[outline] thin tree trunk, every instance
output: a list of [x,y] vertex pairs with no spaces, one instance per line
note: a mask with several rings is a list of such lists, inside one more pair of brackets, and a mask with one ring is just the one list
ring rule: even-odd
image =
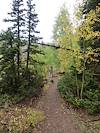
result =
[[85,80],[85,64],[86,64],[85,51],[86,51],[85,44],[87,42],[83,41],[83,67],[82,80],[81,90],[80,95],[81,100],[83,97],[84,86]]
[[19,10],[18,12],[18,22],[17,23],[18,27],[17,31],[18,29],[18,36],[17,40],[18,38],[17,47],[17,66],[18,78],[18,82],[20,79],[20,74],[19,70],[20,66],[20,29],[19,20],[20,22],[19,17]]
[[26,72],[28,70],[29,66],[29,61],[30,49],[31,42],[30,39],[30,30],[29,32],[29,36],[28,43],[27,54],[26,67]]
[[[80,96],[79,91],[78,78],[77,70],[75,70],[76,83],[77,91],[77,96],[79,99]],[[78,62],[78,51],[76,55],[77,58],[76,58]]]
[[76,82],[77,92],[77,96],[79,99],[79,90],[78,81],[77,72],[76,70],[76,74],[75,78],[76,76]]
[[[13,77],[12,82],[13,87],[14,86],[16,82],[16,78],[15,67],[14,57],[13,56],[12,63],[12,72],[13,72],[15,77]],[[13,49],[12,37],[10,40],[11,49]]]
[[19,81],[20,75],[19,69],[20,65],[20,52],[19,48],[20,48],[18,43],[17,50],[18,48],[17,55],[17,66],[18,78]]
[[85,65],[86,61],[84,56],[83,68],[82,79],[82,83],[80,95],[81,99],[83,98],[83,93],[85,80]]
[[30,12],[28,26],[29,27],[28,34],[28,43],[27,54],[26,67],[26,73],[29,67],[29,60],[30,52],[31,40],[31,8],[30,6],[29,12]]

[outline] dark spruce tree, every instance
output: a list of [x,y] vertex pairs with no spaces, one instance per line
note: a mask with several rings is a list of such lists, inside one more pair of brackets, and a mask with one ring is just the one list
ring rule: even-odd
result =
[[83,14],[87,14],[92,10],[96,10],[96,7],[99,6],[100,6],[100,0],[85,0],[83,8]]
[[17,53],[16,47],[14,45],[14,34],[8,29],[7,31],[0,34],[0,53],[1,57],[0,62],[0,76],[1,78],[0,83],[1,81],[0,86],[1,89],[2,87],[2,93],[15,93],[16,89],[15,90],[16,86],[16,68],[15,57]]
[[7,14],[11,17],[10,18],[3,20],[6,22],[14,23],[13,24],[12,28],[11,26],[10,28],[13,33],[14,33],[14,37],[16,40],[17,55],[17,77],[19,82],[20,78],[20,70],[19,72],[20,68],[20,54],[21,40],[23,28],[21,28],[25,25],[24,12],[23,4],[23,0],[13,0],[12,7],[12,12],[11,12]]
[[[38,50],[37,46],[34,46],[34,44],[38,43],[38,42],[41,38],[37,36],[38,32],[39,34],[40,32],[36,30],[38,22],[39,22],[38,18],[38,14],[36,14],[35,9],[35,3],[34,5],[33,0],[28,0],[27,3],[27,13],[26,18],[27,32],[27,36],[28,42],[27,51],[26,66],[26,73],[28,71],[29,67],[30,57],[31,59],[30,54],[33,53],[31,54],[41,53],[40,50]],[[33,60],[32,62],[34,62]]]

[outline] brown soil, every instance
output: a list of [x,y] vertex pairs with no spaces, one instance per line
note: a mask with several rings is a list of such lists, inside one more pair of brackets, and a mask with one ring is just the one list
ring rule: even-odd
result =
[[45,115],[46,115],[46,119],[44,123],[40,126],[38,127],[38,131],[36,132],[41,133],[81,133],[80,129],[78,127],[73,120],[71,116],[71,114],[70,116],[68,112],[69,110],[69,109],[65,107],[65,103],[62,98],[61,98],[57,89],[57,78],[52,80],[55,82],[50,82],[50,80],[48,84],[49,84],[48,90],[43,94],[43,95],[40,99],[36,108],[42,111],[44,111]]

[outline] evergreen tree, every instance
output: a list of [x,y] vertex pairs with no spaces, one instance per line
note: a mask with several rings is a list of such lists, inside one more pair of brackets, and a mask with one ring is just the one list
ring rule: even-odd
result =
[[33,0],[28,0],[27,3],[27,16],[26,17],[27,21],[26,19],[27,30],[27,34],[28,38],[27,36],[28,40],[27,53],[26,66],[26,70],[28,70],[29,66],[30,57],[32,59],[30,56],[30,54],[34,54],[41,53],[37,48],[38,48],[38,46],[34,46],[34,44],[38,43],[38,42],[40,38],[41,37],[37,37],[36,34],[40,33],[40,32],[36,30],[38,22],[39,22],[38,18],[38,14],[36,14],[35,9],[35,3],[34,5]]
[[20,75],[20,70],[19,72],[20,66],[20,51],[21,43],[21,39],[22,35],[21,37],[22,34],[21,34],[23,30],[22,29],[22,28],[25,24],[24,13],[23,4],[23,0],[13,0],[12,7],[12,12],[8,13],[9,16],[10,14],[10,18],[6,19],[5,18],[5,22],[8,22],[13,23],[13,27],[12,25],[11,30],[14,34],[14,36],[16,39],[17,54],[17,65],[18,79],[19,81]]
[[3,93],[7,92],[11,93],[15,91],[16,89],[15,90],[16,86],[16,67],[15,58],[17,51],[15,46],[14,45],[14,34],[9,30],[3,33],[1,33],[0,38],[0,53],[1,57],[0,64],[0,68],[1,84],[2,91]]
[[100,0],[85,0],[83,8],[83,14],[87,14],[92,10],[96,10],[96,7],[99,6],[100,6],[99,3],[100,5]]

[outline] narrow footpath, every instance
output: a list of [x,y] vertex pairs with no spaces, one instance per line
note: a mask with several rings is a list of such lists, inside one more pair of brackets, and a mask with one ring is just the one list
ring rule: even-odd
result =
[[61,98],[59,93],[57,89],[57,83],[58,79],[57,77],[53,79],[53,82],[51,82],[49,81],[48,85],[48,89],[43,95],[40,99],[38,105],[37,104],[37,109],[41,110],[42,112],[43,110],[46,116],[46,119],[44,123],[44,124],[41,125],[38,130],[38,133],[81,133],[80,129],[78,127],[72,119],[70,115],[69,117],[67,106],[66,108],[65,103],[63,99]]

